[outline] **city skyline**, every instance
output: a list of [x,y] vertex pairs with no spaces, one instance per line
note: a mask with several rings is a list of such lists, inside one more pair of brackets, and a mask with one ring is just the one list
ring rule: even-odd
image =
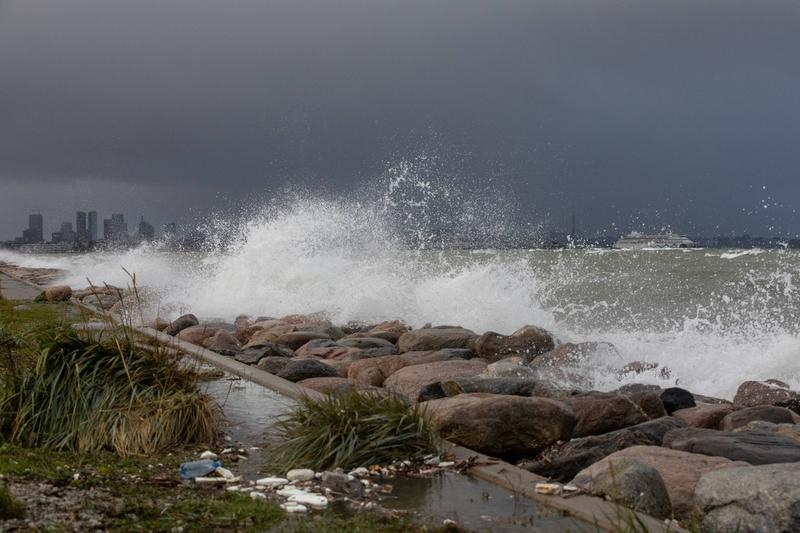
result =
[[[15,238],[2,241],[8,244],[54,244],[65,243],[88,244],[93,242],[112,241],[145,240],[153,240],[156,236],[156,231],[154,226],[146,221],[144,216],[140,214],[137,226],[137,232],[130,233],[124,213],[112,213],[109,219],[100,218],[97,211],[91,211],[76,211],[74,216],[75,224],[71,221],[61,221],[58,225],[58,230],[49,233],[45,231],[44,216],[40,213],[31,213],[28,217],[28,228],[23,228]],[[98,233],[98,220],[103,220],[103,234]],[[174,231],[175,223],[169,223],[167,231]]]

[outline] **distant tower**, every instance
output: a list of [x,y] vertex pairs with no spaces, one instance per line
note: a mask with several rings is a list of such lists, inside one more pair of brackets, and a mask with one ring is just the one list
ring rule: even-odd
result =
[[78,211],[76,214],[76,227],[75,227],[77,242],[86,242],[90,239],[88,237],[87,216],[86,212]]
[[112,232],[112,240],[128,240],[128,228],[124,218],[124,214],[112,214],[111,220]]
[[88,241],[96,241],[98,237],[98,215],[96,211],[90,211],[88,214]]
[[39,214],[29,214],[29,227],[26,233],[24,231],[24,240],[29,243],[39,243],[44,242],[43,221],[43,215]]
[[145,240],[153,240],[155,232],[154,227],[150,224],[145,221],[142,215],[138,228],[138,235],[140,239]]

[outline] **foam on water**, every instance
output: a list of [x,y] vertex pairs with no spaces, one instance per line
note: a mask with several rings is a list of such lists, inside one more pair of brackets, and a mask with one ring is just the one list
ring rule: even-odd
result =
[[[655,252],[484,250],[461,252],[437,248],[436,224],[456,224],[464,234],[497,231],[497,220],[503,220],[501,203],[472,198],[425,180],[414,180],[401,172],[390,180],[389,195],[348,200],[289,195],[244,222],[233,244],[199,253],[170,253],[153,244],[126,251],[64,256],[28,256],[0,250],[0,260],[30,266],[64,269],[66,283],[81,288],[87,281],[125,285],[130,281],[122,268],[137,274],[137,282],[157,294],[162,316],[189,311],[204,317],[219,317],[229,320],[241,313],[276,316],[323,311],[336,323],[402,318],[416,327],[426,323],[463,325],[480,333],[487,330],[510,333],[523,324],[538,324],[551,330],[563,341],[610,341],[619,351],[600,354],[583,370],[598,389],[613,389],[628,381],[682,386],[697,392],[730,398],[745,379],[778,378],[800,387],[797,286],[800,258],[792,251],[741,254],[733,251],[724,254]],[[658,362],[672,371],[667,380],[656,371],[620,379],[615,371],[632,360]]]

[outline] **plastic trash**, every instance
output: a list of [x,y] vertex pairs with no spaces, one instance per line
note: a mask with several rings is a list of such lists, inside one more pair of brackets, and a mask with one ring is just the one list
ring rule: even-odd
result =
[[181,464],[179,471],[181,479],[187,480],[205,476],[213,472],[222,465],[220,462],[215,460],[199,460],[197,461],[193,461]]

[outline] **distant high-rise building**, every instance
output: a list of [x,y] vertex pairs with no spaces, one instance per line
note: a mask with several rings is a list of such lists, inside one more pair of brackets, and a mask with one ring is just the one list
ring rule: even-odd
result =
[[111,221],[112,221],[113,237],[114,240],[126,240],[128,237],[128,228],[124,218],[124,214],[112,214]]
[[96,241],[98,237],[98,215],[96,211],[90,211],[88,214],[88,241]]
[[138,235],[140,239],[145,240],[154,240],[155,231],[153,226],[145,221],[143,215],[138,226]]
[[108,241],[113,239],[113,228],[111,219],[103,219],[103,236],[104,240]]
[[75,242],[76,238],[76,234],[73,229],[73,226],[71,222],[62,222],[60,231],[61,235],[61,240],[64,242]]
[[28,243],[39,243],[44,242],[43,221],[43,215],[39,214],[29,214],[29,228],[23,231],[23,242]]
[[87,220],[87,216],[86,212],[78,211],[76,214],[76,224],[75,226],[76,238],[78,242],[86,242],[89,240],[88,233]]

